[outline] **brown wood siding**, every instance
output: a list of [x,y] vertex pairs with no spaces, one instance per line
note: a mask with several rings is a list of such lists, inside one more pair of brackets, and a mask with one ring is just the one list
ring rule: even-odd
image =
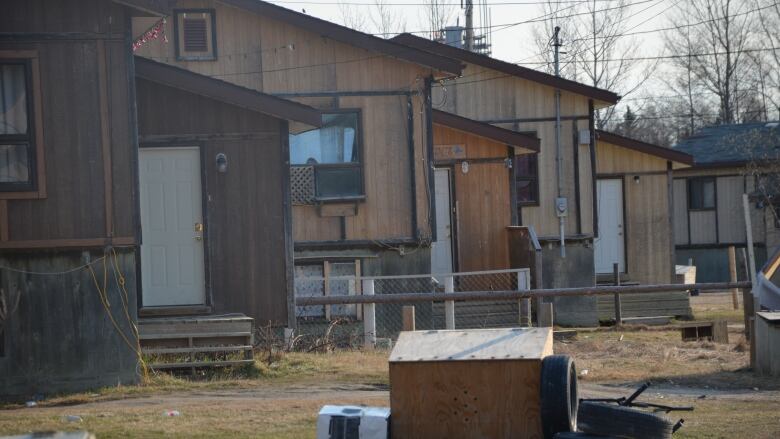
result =
[[[307,30],[228,6],[218,2],[205,0],[191,0],[177,2],[177,8],[215,8],[216,18],[218,60],[210,62],[176,61],[173,44],[155,40],[146,44],[136,54],[189,69],[193,71],[271,94],[288,93],[407,91],[415,92],[423,88],[423,78],[431,74],[430,69],[329,39]],[[406,96],[349,96],[317,98],[298,96],[288,98],[319,108],[361,109],[362,115],[366,201],[359,203],[356,216],[344,217],[345,233],[342,237],[341,217],[321,217],[315,206],[293,206],[293,236],[296,241],[375,240],[415,237],[412,227],[412,202],[417,206],[416,223],[422,237],[430,237],[427,173],[423,164],[426,137],[423,112],[423,100],[418,96],[413,96],[415,194],[411,193],[411,168],[407,135],[408,115]],[[153,24],[154,18],[133,18],[134,33],[138,34]],[[166,29],[172,33],[172,23]]]
[[625,205],[625,235],[627,275],[630,280],[646,284],[671,282],[672,278],[670,256],[672,252],[672,243],[669,237],[672,232],[669,217],[669,197],[667,167],[667,161],[661,158],[608,143],[604,141],[597,141],[596,166],[597,175],[621,176],[623,182]]
[[[283,122],[275,118],[139,79],[137,83],[139,130],[143,146],[162,145],[201,146],[205,176],[203,183],[207,201],[205,216],[209,285],[215,313],[242,312],[255,319],[260,324],[287,324],[287,290],[284,225],[286,208],[282,187],[287,184],[287,157],[283,151],[280,132]],[[217,172],[214,157],[222,151],[228,158],[228,170],[225,174]],[[169,142],[154,142],[167,136],[178,136]],[[224,138],[209,138],[201,135],[226,134]]]
[[[124,8],[111,6],[110,2],[94,1],[75,9],[66,2],[53,5],[43,1],[5,4],[0,24],[4,31],[47,32],[85,32],[84,38],[63,38],[41,39],[31,36],[24,43],[0,42],[0,50],[37,50],[39,60],[46,198],[38,200],[8,200],[7,205],[8,242],[18,247],[24,247],[24,242],[66,241],[103,239],[109,236],[124,238],[134,237],[134,168],[136,154],[131,126],[127,46],[124,40]],[[108,15],[113,16],[113,23],[109,26]],[[101,101],[108,111],[101,112]]]
[[[433,103],[444,102],[439,109],[481,121],[545,118],[549,120],[517,123],[496,124],[504,128],[535,132],[541,143],[539,157],[540,191],[540,205],[522,207],[522,224],[534,226],[539,236],[555,236],[558,232],[558,220],[555,214],[554,204],[557,193],[555,163],[555,124],[554,120],[555,112],[555,88],[517,77],[510,77],[502,73],[467,63],[462,78],[446,83],[444,87],[434,87]],[[573,142],[579,130],[588,129],[588,98],[563,91],[561,98],[561,115],[585,117],[575,122],[564,120],[561,124],[561,139],[564,175],[563,195],[568,198],[569,212],[566,222],[566,235],[593,234],[592,195],[592,174],[590,166],[590,154],[587,144],[577,146],[577,173],[575,169]],[[575,186],[579,186],[579,211],[577,200]],[[575,182],[575,174],[579,174],[579,180]]]
[[[456,226],[457,240],[458,271],[474,271],[509,268],[509,239],[507,229],[511,224],[510,172],[504,163],[487,163],[471,162],[469,166],[469,172],[464,175],[459,164],[454,166],[453,172],[454,190],[453,197],[456,216],[453,222]],[[490,140],[440,125],[434,125],[434,145],[461,145],[465,147],[465,160],[508,157],[507,146]]]

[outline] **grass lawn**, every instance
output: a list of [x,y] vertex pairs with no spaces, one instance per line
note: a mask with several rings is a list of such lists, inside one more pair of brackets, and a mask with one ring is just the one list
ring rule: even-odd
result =
[[[89,430],[99,438],[146,437],[314,438],[316,414],[324,404],[345,404],[388,405],[387,351],[372,352],[340,352],[328,354],[286,353],[271,365],[258,361],[254,367],[186,379],[160,375],[152,378],[146,385],[105,388],[94,392],[51,397],[34,408],[11,404],[0,407],[0,435],[47,430]],[[574,355],[579,371],[589,370],[582,378],[582,393],[605,392],[614,396],[626,394],[628,387],[649,380],[654,384],[642,400],[696,406],[695,412],[672,414],[673,418],[685,418],[686,424],[676,437],[689,438],[780,437],[780,381],[757,377],[746,370],[748,355],[738,333],[733,329],[729,346],[705,342],[681,342],[679,331],[668,328],[615,328],[581,331],[574,339],[555,342],[555,352]],[[63,418],[68,415],[79,415],[84,422],[72,423]],[[169,410],[179,410],[181,416],[167,417],[162,414]]]

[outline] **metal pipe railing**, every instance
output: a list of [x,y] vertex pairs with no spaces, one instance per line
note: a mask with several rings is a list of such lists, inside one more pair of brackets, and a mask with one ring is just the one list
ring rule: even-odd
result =
[[617,293],[625,295],[694,290],[704,291],[719,290],[727,290],[735,288],[748,289],[752,287],[752,283],[748,281],[738,282],[704,283],[692,284],[672,284],[621,286],[600,286],[573,288],[541,289],[524,291],[482,291],[439,293],[385,293],[374,295],[333,296],[321,297],[300,297],[296,299],[296,306],[329,305],[356,304],[391,303],[406,303],[440,301],[487,301],[516,300],[529,298],[590,296],[601,295],[613,295]]

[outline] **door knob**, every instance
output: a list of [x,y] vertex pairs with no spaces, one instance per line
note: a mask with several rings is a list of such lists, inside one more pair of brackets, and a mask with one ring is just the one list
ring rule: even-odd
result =
[[203,232],[204,228],[204,226],[202,223],[198,222],[199,223],[195,223],[194,228],[195,231],[198,232]]

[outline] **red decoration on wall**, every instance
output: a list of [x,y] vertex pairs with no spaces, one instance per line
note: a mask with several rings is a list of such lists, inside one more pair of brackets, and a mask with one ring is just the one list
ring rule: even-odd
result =
[[163,40],[166,44],[168,41],[165,31],[166,18],[163,18],[151,27],[146,31],[137,39],[133,42],[132,47],[133,52],[137,51],[143,45],[148,42],[162,37]]

